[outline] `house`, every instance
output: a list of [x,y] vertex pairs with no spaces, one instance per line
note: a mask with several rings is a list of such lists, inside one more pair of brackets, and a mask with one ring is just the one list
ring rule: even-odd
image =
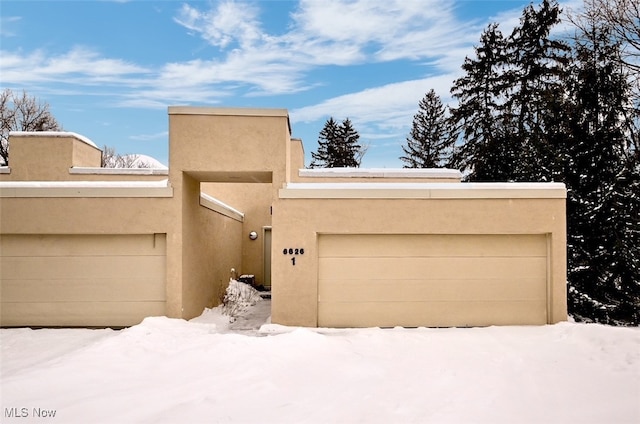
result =
[[257,109],[169,107],[169,170],[100,168],[101,151],[86,137],[67,132],[11,133],[11,167],[0,169],[0,326],[129,326],[152,314],[189,319],[220,303],[232,272],[254,275],[257,283],[272,288],[272,322],[284,325],[346,327],[387,326],[472,326],[557,323],[566,319],[566,261],[565,186],[557,183],[464,183],[458,171],[442,169],[305,169],[302,141],[292,137],[286,109]]

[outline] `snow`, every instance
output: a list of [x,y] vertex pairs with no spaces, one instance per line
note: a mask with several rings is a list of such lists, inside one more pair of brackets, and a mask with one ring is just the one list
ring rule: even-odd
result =
[[0,329],[1,355],[1,422],[43,422],[35,414],[48,410],[50,422],[79,423],[177,423],[234,422],[245,423],[386,422],[563,423],[640,423],[640,329],[571,323],[543,326],[433,329],[322,329],[286,327],[269,323],[270,300],[260,300],[249,286],[233,281],[227,294],[241,305],[232,323],[222,307],[205,310],[202,315],[190,321],[151,316],[138,325],[119,331],[108,329]]
[[346,182],[332,183],[328,182],[316,183],[295,183],[285,183],[283,190],[279,190],[279,198],[373,198],[397,199],[404,198],[459,199],[466,198],[566,198],[566,190],[564,184],[560,183],[490,183],[406,182]]
[[299,169],[299,177],[306,177],[334,178],[349,177],[384,178],[426,178],[461,179],[462,175],[460,171],[453,169],[437,168],[432,169],[388,168],[340,168],[325,168]]
[[224,213],[225,210],[231,213],[232,217],[235,216],[240,220],[244,220],[244,213],[217,199],[201,191],[200,196],[200,204],[212,210]]
[[73,167],[68,169],[70,174],[91,175],[168,175],[168,168],[113,168],[91,167]]
[[168,179],[154,181],[4,181],[0,182],[0,188],[164,188],[169,186]]
[[564,183],[465,183],[430,183],[408,182],[351,182],[331,183],[327,182],[323,183],[296,183],[286,183],[286,189],[293,190],[370,190],[387,190],[391,189],[402,190],[445,190],[449,191],[486,190],[555,190],[566,191]]
[[141,166],[150,168],[155,169],[168,169],[168,167],[156,159],[150,156],[141,154],[133,154],[129,155],[125,155],[124,157],[126,161],[130,157],[132,160],[132,165],[140,167]]
[[72,137],[77,139],[82,142],[98,149],[97,145],[90,139],[82,135],[73,132],[59,131],[11,131],[9,134],[10,137],[49,137],[47,138],[56,137]]

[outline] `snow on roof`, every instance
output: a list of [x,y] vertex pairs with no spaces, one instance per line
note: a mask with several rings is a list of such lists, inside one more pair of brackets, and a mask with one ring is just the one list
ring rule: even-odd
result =
[[357,177],[380,178],[416,178],[449,179],[453,178],[460,179],[462,175],[459,170],[442,168],[370,168],[322,168],[318,169],[299,169],[299,177],[320,177],[324,178]]
[[90,197],[119,197],[173,197],[173,189],[169,183],[168,179],[157,181],[0,181],[0,198],[67,198]]
[[0,181],[0,188],[164,188],[169,186],[168,179],[156,181]]
[[91,175],[168,175],[168,168],[113,168],[91,167],[73,167],[68,169],[70,174]]
[[285,189],[302,190],[311,190],[318,189],[325,190],[329,189],[334,190],[387,190],[391,189],[414,190],[435,190],[439,189],[446,190],[521,190],[560,189],[564,190],[566,186],[562,183],[521,183],[517,182],[509,183],[488,182],[478,183],[433,183],[411,182],[392,182],[388,183],[376,182],[344,182],[340,183],[288,183]]
[[12,131],[9,133],[10,137],[57,137],[61,138],[68,137],[72,137],[77,139],[95,148],[99,149],[97,145],[92,141],[88,138],[79,134],[73,132],[57,131]]
[[378,198],[382,199],[409,198],[447,198],[451,199],[460,198],[566,198],[566,186],[561,183],[441,183],[392,182],[388,183],[380,182],[343,182],[341,183],[289,183],[279,191],[280,198]]
[[200,196],[200,204],[203,206],[227,216],[235,219],[241,222],[244,220],[244,213],[207,194],[201,191]]
[[147,166],[153,169],[168,169],[168,167],[156,159],[150,156],[142,154],[133,154],[131,155],[126,155],[134,158],[134,165],[138,166],[142,165],[143,166]]

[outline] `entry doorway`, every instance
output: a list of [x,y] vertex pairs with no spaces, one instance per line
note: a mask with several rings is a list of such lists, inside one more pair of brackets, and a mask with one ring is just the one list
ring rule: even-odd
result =
[[271,262],[272,254],[271,250],[272,244],[271,240],[272,232],[272,226],[264,226],[263,229],[263,238],[264,244],[263,248],[264,256],[264,286],[266,290],[271,290]]

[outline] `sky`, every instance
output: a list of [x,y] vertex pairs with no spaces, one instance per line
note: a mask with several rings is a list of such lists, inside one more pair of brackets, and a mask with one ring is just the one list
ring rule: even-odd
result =
[[[144,0],[66,1],[1,0],[0,5],[0,88],[26,92],[47,103],[64,130],[83,134],[99,146],[113,146],[119,154],[148,154],[168,166],[168,106],[283,108],[289,111],[293,137],[304,140],[306,165],[317,148],[317,136],[329,116],[339,121],[349,118],[360,135],[361,144],[369,146],[361,167],[403,167],[399,158],[419,102],[431,88],[448,104],[452,104],[449,90],[466,56],[473,56],[473,48],[487,24],[498,21],[502,32],[509,35],[529,0],[360,0],[148,1]],[[577,10],[582,0],[561,1],[564,10]]]

